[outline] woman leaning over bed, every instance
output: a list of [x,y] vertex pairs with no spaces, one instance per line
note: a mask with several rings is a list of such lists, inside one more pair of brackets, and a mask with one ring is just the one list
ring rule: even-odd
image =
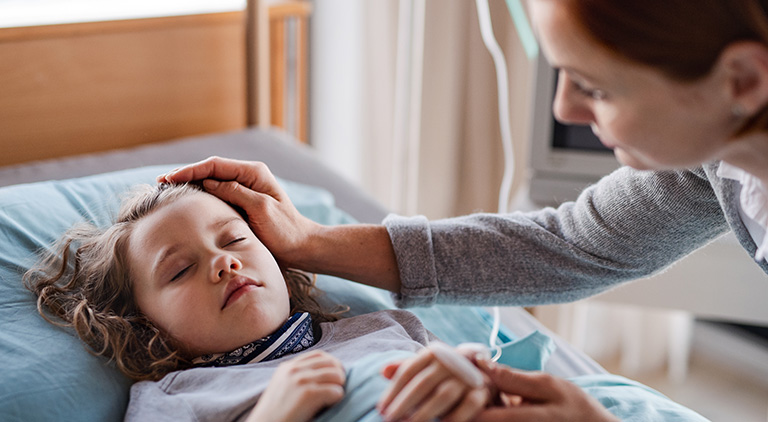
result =
[[[53,323],[72,327],[93,353],[111,359],[122,373],[138,382],[132,388],[126,421],[236,420],[288,422],[309,421],[324,409],[344,400],[348,369],[357,374],[393,361],[417,362],[422,369],[452,385],[447,396],[425,388],[413,395],[424,402],[411,417],[413,421],[425,421],[439,415],[466,422],[492,401],[491,388],[481,382],[471,387],[438,361],[425,362],[425,347],[432,337],[414,314],[404,311],[383,311],[342,319],[323,311],[313,297],[314,285],[305,274],[281,268],[235,208],[191,185],[164,185],[139,189],[125,202],[115,224],[103,230],[86,224],[72,228],[44,261],[25,276],[28,286],[36,293],[41,314]],[[378,414],[375,396],[366,401],[348,404],[333,416],[335,421],[352,421],[365,414],[369,421]],[[386,384],[376,370],[368,379],[367,391],[385,394]],[[399,403],[381,409],[386,416],[401,411]]]
[[[172,182],[214,178],[205,185],[209,191],[241,206],[248,212],[252,226],[268,245],[281,244],[275,255],[299,269],[339,275],[394,291],[403,305],[426,305],[437,302],[530,305],[572,301],[594,295],[622,282],[651,275],[731,229],[764,272],[768,270],[768,0],[650,0],[627,2],[611,0],[528,0],[529,11],[544,54],[560,74],[553,112],[561,122],[589,125],[625,166],[583,192],[577,201],[535,213],[485,214],[431,222],[422,217],[387,217],[383,226],[321,227],[299,216],[262,164],[211,159],[160,177]],[[536,400],[527,406],[490,412],[482,419],[507,418],[518,420],[573,420],[580,409],[571,401],[581,393],[560,380],[521,378],[509,371],[494,371],[491,375],[506,391]]]

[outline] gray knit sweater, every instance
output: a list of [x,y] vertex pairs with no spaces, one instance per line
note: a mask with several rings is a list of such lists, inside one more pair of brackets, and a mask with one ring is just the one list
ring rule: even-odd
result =
[[[384,221],[394,246],[402,282],[401,293],[395,296],[399,306],[428,306],[435,303],[455,303],[491,305],[533,305],[573,301],[597,294],[622,282],[647,276],[657,272],[731,229],[746,251],[753,257],[757,247],[740,218],[738,208],[740,185],[737,181],[717,177],[717,161],[692,170],[676,171],[638,171],[625,167],[614,172],[583,192],[576,201],[530,213],[483,214],[433,221],[420,216],[412,217],[388,216]],[[768,273],[768,263],[755,263]]]

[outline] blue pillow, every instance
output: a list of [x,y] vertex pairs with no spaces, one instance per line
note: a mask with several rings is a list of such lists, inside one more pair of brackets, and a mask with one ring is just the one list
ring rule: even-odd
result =
[[[175,167],[168,165],[141,168],[69,180],[34,183],[0,188],[0,328],[0,421],[88,420],[99,421],[122,420],[131,383],[103,359],[90,355],[77,337],[70,331],[52,325],[41,318],[36,309],[34,296],[23,287],[20,276],[36,261],[38,251],[51,245],[72,224],[85,220],[104,226],[110,224],[118,209],[120,193],[136,183],[154,183],[155,176]],[[489,316],[478,308],[441,306],[414,310],[424,321],[426,326],[446,342],[455,344],[464,341],[486,342],[490,331]],[[394,307],[388,292],[332,277],[318,276],[318,286],[327,293],[323,299],[330,304],[345,304],[350,306],[350,315]],[[333,195],[322,189],[285,181],[281,182],[300,212],[323,224],[342,224],[354,222],[350,216],[334,206]],[[509,341],[512,335],[504,330],[501,341]]]

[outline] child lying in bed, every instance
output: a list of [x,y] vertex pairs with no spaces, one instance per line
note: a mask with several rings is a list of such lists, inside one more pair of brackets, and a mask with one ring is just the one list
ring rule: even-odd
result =
[[[307,421],[319,415],[329,420],[351,420],[376,416],[375,404],[387,386],[378,373],[388,361],[412,359],[432,338],[414,315],[405,311],[384,311],[343,319],[323,311],[313,297],[313,282],[305,274],[281,268],[235,209],[215,197],[189,185],[143,188],[125,202],[115,225],[103,230],[87,225],[72,227],[59,246],[25,277],[28,285],[37,295],[39,312],[61,318],[48,321],[72,327],[94,354],[109,358],[123,374],[139,382],[132,387],[126,420],[206,420]],[[438,362],[424,367],[434,389],[419,390],[417,400],[409,404],[393,403],[382,411],[389,416],[409,415],[415,420],[428,420],[439,415],[454,420],[469,420],[491,401],[488,386],[469,387]],[[343,401],[359,388],[361,399]],[[449,394],[440,393],[439,385],[451,387]]]

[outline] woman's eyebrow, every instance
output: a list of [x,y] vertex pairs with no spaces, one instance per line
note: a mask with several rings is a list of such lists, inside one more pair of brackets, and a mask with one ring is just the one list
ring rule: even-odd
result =
[[594,83],[598,83],[602,81],[601,80],[589,74],[569,66],[556,67],[566,72],[571,77],[575,76],[580,79]]

